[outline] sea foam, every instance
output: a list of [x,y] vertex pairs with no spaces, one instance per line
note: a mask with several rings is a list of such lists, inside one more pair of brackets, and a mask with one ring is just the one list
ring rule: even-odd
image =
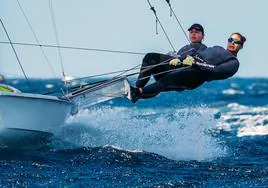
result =
[[215,158],[226,154],[225,150],[209,132],[210,129],[215,128],[216,122],[214,118],[212,110],[204,107],[179,109],[181,108],[160,109],[149,108],[139,109],[135,107],[131,108],[123,107],[100,107],[82,111],[77,116],[69,118],[67,123],[63,128],[61,134],[66,140],[81,146],[97,147],[98,146],[110,145],[128,150],[142,150],[159,154],[171,159],[180,160],[206,160]]

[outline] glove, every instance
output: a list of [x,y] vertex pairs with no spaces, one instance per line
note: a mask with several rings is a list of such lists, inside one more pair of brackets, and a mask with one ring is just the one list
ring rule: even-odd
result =
[[169,62],[170,65],[175,66],[180,65],[183,63],[177,58],[173,59]]
[[183,61],[182,64],[185,65],[191,66],[195,63],[195,59],[191,56],[187,56]]

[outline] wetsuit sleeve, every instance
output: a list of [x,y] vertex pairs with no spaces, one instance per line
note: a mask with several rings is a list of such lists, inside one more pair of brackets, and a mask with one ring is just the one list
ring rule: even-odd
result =
[[198,68],[200,71],[204,73],[206,78],[207,78],[207,81],[215,80],[219,80],[228,78],[232,76],[237,72],[239,67],[239,63],[237,59],[233,58],[219,65],[202,66],[197,63],[194,67]]
[[177,54],[178,54],[178,57],[181,61],[185,59],[188,55],[190,56],[194,56],[200,52],[207,48],[204,44],[200,43],[193,43],[189,44],[183,47],[179,50]]
[[189,48],[191,49],[188,49],[184,51],[182,49],[181,53],[179,50],[178,55],[179,55],[178,58],[182,61],[188,56],[194,56],[198,53],[197,52],[194,48]]

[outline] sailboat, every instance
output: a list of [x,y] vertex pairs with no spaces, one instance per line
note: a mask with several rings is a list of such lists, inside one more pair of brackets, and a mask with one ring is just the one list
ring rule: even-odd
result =
[[[92,105],[96,104],[115,98],[119,97],[131,99],[129,82],[126,76],[118,76],[111,79],[108,79],[97,83],[89,84],[84,84],[68,93],[62,92],[62,95],[58,96],[53,96],[44,94],[28,93],[23,92],[16,88],[9,85],[0,84],[0,128],[4,128],[20,130],[43,131],[50,132],[54,129],[56,129],[64,123],[68,117],[76,115],[81,110],[87,108]],[[2,19],[0,20],[10,44],[24,75],[26,80],[29,81],[24,71],[12,42],[5,27]]]
[[0,84],[0,106],[0,122],[4,128],[11,128],[32,130],[41,131],[50,131],[64,124],[65,120],[70,116],[76,115],[81,110],[87,108],[92,105],[99,103],[118,97],[131,99],[130,92],[130,85],[128,80],[125,76],[120,78],[109,80],[100,84],[86,86],[76,90],[68,94],[60,96],[53,96],[38,94],[24,93],[11,86]]
[[[121,97],[131,100],[131,87],[128,80],[128,77],[120,73],[120,74],[110,79],[97,83],[81,85],[80,87],[69,93],[65,93],[63,92],[61,96],[54,96],[32,93],[24,93],[13,87],[5,85],[0,85],[0,127],[41,131],[49,131],[56,128],[64,123],[66,119],[70,116],[76,115],[81,110],[87,108],[92,105],[109,100],[114,98]],[[7,44],[11,45],[11,46],[24,75],[27,81],[27,77],[23,70],[19,58],[13,45],[14,43],[10,39],[1,19],[2,24],[9,41]],[[36,44],[24,44],[40,47],[46,45],[41,45],[33,31],[34,37],[36,38]],[[29,22],[18,0],[17,1],[19,6],[29,25]],[[55,25],[55,18],[53,18],[53,23],[56,40],[57,36]],[[54,16],[52,3],[50,3],[51,16]],[[57,45],[53,47],[60,49],[59,41],[57,40]],[[131,53],[133,54],[144,55],[144,53]],[[24,45],[20,43],[17,43],[17,45]],[[62,75],[65,77],[64,70]],[[52,47],[52,44],[47,46]],[[137,67],[136,65],[132,70]],[[31,25],[30,27],[33,32]]]

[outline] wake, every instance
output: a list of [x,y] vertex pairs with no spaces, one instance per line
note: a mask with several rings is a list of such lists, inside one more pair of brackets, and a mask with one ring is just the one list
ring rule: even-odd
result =
[[211,129],[215,128],[217,123],[215,119],[212,110],[204,107],[179,109],[175,107],[167,109],[156,108],[158,109],[148,108],[142,109],[122,107],[106,107],[103,106],[93,109],[81,111],[77,116],[69,118],[67,122],[57,134],[63,139],[80,147],[96,147],[108,145],[126,150],[130,150],[134,151],[139,150],[156,153],[171,159],[178,160],[211,160],[226,155],[226,149],[220,144],[218,140],[209,133]]

